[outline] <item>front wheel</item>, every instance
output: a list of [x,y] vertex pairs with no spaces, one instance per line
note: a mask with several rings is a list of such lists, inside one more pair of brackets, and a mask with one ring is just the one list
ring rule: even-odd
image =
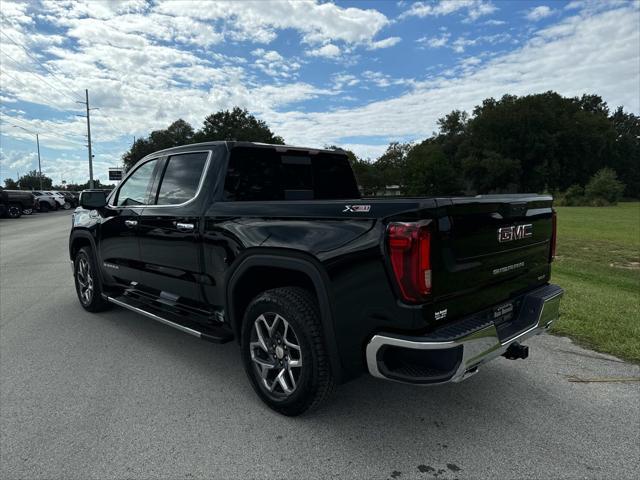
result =
[[46,202],[40,202],[39,205],[39,210],[42,212],[48,212],[50,209],[50,205]]
[[242,354],[245,370],[257,394],[271,409],[288,416],[296,416],[320,406],[330,395],[334,387],[334,382],[327,353],[324,344],[319,309],[315,298],[309,291],[296,287],[284,287],[265,291],[254,299],[248,307],[243,320],[242,333]]
[[65,202],[63,206],[64,210],[69,210],[71,208],[71,204],[69,202]]
[[107,309],[110,305],[102,296],[102,290],[100,281],[98,277],[99,274],[96,268],[92,253],[90,247],[83,247],[78,252],[74,260],[74,275],[76,290],[79,300],[83,308],[91,312],[98,312]]

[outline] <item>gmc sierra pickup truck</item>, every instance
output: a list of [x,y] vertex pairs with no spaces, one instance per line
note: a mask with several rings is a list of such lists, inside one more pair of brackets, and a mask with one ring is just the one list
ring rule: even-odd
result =
[[481,365],[501,355],[510,359],[527,358],[524,340],[545,330],[558,318],[562,289],[549,283],[556,238],[556,219],[550,196],[530,194],[465,197],[376,199],[361,197],[345,151],[229,141],[195,144],[159,151],[140,160],[110,194],[94,190],[83,191],[74,215],[69,244],[77,294],[84,309],[94,312],[115,304],[197,337],[214,342],[238,341],[244,367],[256,393],[268,406],[285,415],[298,415],[323,403],[335,386],[366,372],[379,378],[421,385],[458,382],[477,372]]

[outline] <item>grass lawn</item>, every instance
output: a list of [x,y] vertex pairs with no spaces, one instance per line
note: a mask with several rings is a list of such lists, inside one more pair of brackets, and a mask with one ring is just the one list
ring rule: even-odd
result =
[[557,207],[558,217],[558,234],[557,257],[552,267],[552,281],[567,290],[561,306],[561,317],[551,330],[556,334],[566,335],[591,348],[636,362],[640,362],[640,203],[622,203],[615,207]]

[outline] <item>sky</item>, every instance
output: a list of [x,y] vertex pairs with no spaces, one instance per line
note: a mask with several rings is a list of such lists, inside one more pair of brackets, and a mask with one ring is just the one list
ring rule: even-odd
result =
[[134,0],[112,1],[84,0],[0,1],[0,181],[38,167],[34,132],[39,133],[43,173],[55,181],[84,182],[88,179],[88,156],[83,102],[86,88],[90,95],[94,175],[105,183],[109,167],[117,166],[134,140],[183,117],[197,129],[208,114],[239,105],[264,121],[290,144],[313,147],[335,145],[354,150],[360,157],[376,159],[391,141],[412,142],[423,140],[437,131],[437,120],[455,108],[470,111],[485,98],[537,93],[553,90],[568,97],[591,93],[601,95],[612,108],[620,106],[637,115],[640,111],[640,1],[554,1],[443,0],[423,1],[244,1]]

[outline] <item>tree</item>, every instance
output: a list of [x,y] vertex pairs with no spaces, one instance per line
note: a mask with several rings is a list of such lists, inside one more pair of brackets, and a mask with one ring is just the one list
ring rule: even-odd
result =
[[173,122],[168,128],[152,131],[147,138],[141,138],[136,140],[129,151],[122,156],[125,169],[129,169],[142,158],[156,151],[176,146],[199,142],[222,140],[241,140],[277,144],[284,144],[284,140],[280,137],[273,134],[265,122],[257,119],[246,110],[236,107],[232,110],[219,111],[206,117],[201,130],[195,132],[190,124],[182,119]]
[[[90,188],[90,182],[88,179],[87,182],[82,184],[70,183],[66,184],[66,190],[71,191],[81,191]],[[99,179],[94,179],[94,189],[101,189],[110,190],[115,188],[117,186],[114,184],[102,184]]]
[[379,174],[376,178],[378,189],[383,189],[389,185],[401,185],[403,178],[403,171],[406,165],[406,157],[411,145],[407,143],[392,142],[374,164],[374,168]]
[[252,115],[245,109],[234,107],[231,111],[227,110],[217,112],[206,117],[204,121],[203,126],[195,135],[195,141],[199,142],[223,140],[248,141],[275,144],[284,144],[283,138],[275,135],[264,121],[258,119]]
[[463,189],[459,173],[445,154],[442,145],[432,140],[427,140],[411,148],[407,155],[406,166],[404,172],[404,193],[415,196],[426,195],[444,195],[459,194]]
[[560,204],[567,206],[577,206],[585,204],[584,187],[577,185],[571,185],[567,190],[564,195],[560,199]]
[[385,183],[380,173],[372,162],[362,159],[356,158],[350,161],[353,171],[362,194],[366,196],[374,196],[380,189],[384,189]]
[[603,100],[601,96],[590,94],[583,94],[581,98],[575,98],[575,102],[579,105],[582,110],[592,113],[602,115],[607,117],[609,113],[609,109],[607,104]]
[[42,188],[43,190],[50,190],[52,187],[52,179],[43,174],[42,177],[42,187],[40,185],[40,178],[39,174],[37,170],[33,170],[20,177],[18,181],[21,188],[24,189],[38,190]]
[[18,189],[18,185],[16,181],[15,181],[11,178],[7,178],[4,180],[5,188],[10,190],[14,189]]
[[478,193],[513,193],[518,191],[519,179],[521,173],[520,162],[517,160],[506,158],[495,152],[490,151],[486,151],[476,155],[470,156],[463,160],[463,174]]
[[[523,96],[504,95],[500,100],[488,99],[474,109],[474,117],[466,124],[464,138],[456,155],[465,161],[467,178],[477,185],[483,182],[476,177],[479,173],[475,167],[482,167],[480,171],[493,170],[493,177],[484,183],[484,187],[499,190],[510,188],[506,183],[497,184],[496,169],[508,168],[511,173],[519,168],[519,174],[514,187],[520,191],[535,192],[565,190],[573,184],[585,185],[597,170],[609,164],[614,157],[615,131],[611,122],[607,117],[608,108],[601,98],[594,95],[586,95],[581,98],[565,98],[554,92]],[[502,176],[502,182],[512,182],[512,177],[506,174]]]
[[640,159],[640,117],[631,113],[625,113],[622,107],[618,107],[615,112],[611,115],[610,120],[615,131],[615,152],[611,159],[610,164],[619,175],[622,181],[626,184],[625,195],[636,198],[640,197],[640,169],[638,166],[638,159]]
[[166,129],[153,131],[148,138],[140,138],[135,141],[130,150],[123,155],[123,161],[124,165],[127,170],[142,158],[156,151],[176,146],[192,143],[194,134],[194,131],[190,124],[180,118],[174,122]]
[[597,205],[604,203],[613,204],[615,205],[621,198],[625,188],[624,184],[618,180],[616,172],[609,168],[603,168],[596,173],[591,179],[585,188],[585,195],[588,200]]
[[454,110],[452,112],[437,120],[437,124],[439,125],[441,134],[445,136],[458,135],[464,133],[468,122],[468,115],[466,111]]

